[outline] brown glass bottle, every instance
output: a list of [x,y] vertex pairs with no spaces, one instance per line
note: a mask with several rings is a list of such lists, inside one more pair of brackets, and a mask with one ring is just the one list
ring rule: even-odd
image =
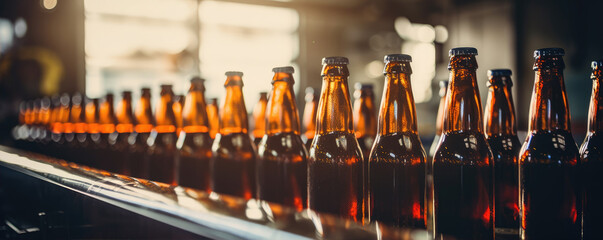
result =
[[446,96],[448,85],[448,80],[443,80],[439,82],[440,91],[439,89],[439,92],[440,100],[436,118],[436,126],[434,140],[433,140],[429,150],[429,155],[427,157],[432,158],[441,137],[443,127],[443,123],[445,112],[444,113],[445,107]]
[[172,85],[165,84],[161,86],[160,100],[155,112],[155,126],[147,139],[149,159],[149,175],[151,180],[162,182],[174,185],[178,184],[177,183],[175,158],[177,150],[176,147],[177,136],[176,131],[177,123],[175,114],[173,110],[173,102],[174,95],[172,91]]
[[355,101],[353,105],[353,112],[355,134],[365,159],[365,165],[367,160],[377,133],[377,128],[376,109],[374,101],[373,84],[366,84],[356,83],[354,95]]
[[300,123],[293,88],[294,80],[292,75],[294,71],[293,67],[278,67],[271,70],[275,73],[272,82],[271,96],[267,106],[266,125],[266,133],[258,147],[257,175],[258,183],[258,198],[268,201],[278,203],[292,207],[299,211],[306,207],[307,199],[307,152],[300,136]]
[[134,132],[134,127],[136,124],[136,120],[133,113],[132,106],[132,91],[123,91],[121,100],[118,104],[115,115],[117,121],[115,127],[115,131],[110,135],[109,142],[112,149],[117,155],[114,160],[114,170],[119,173],[126,175],[131,175],[130,167],[130,158],[131,156],[129,151],[130,147],[128,140],[129,136]]
[[141,88],[141,95],[135,111],[136,123],[134,126],[134,132],[128,137],[129,149],[128,168],[133,177],[149,179],[149,163],[148,146],[147,141],[151,132],[155,125],[155,119],[153,116],[151,105],[151,92],[150,88]]
[[100,168],[109,171],[116,172],[119,155],[115,154],[114,150],[112,146],[110,137],[115,131],[117,121],[114,108],[114,97],[113,93],[107,93],[105,97],[99,106],[99,127],[100,137],[99,141],[97,145],[98,153],[95,155]]
[[77,156],[85,142],[87,134],[86,136],[87,127],[84,106],[83,107],[84,98],[80,93],[74,93],[71,98],[71,104],[69,114],[69,121],[64,124],[64,139],[67,145],[65,151],[62,152],[60,156],[61,157],[67,160],[78,162]]
[[494,239],[494,218],[493,175],[494,163],[492,159],[492,154],[484,135],[482,117],[482,111],[476,77],[477,62],[475,56],[478,51],[474,48],[452,48],[449,53],[450,57],[449,68],[450,74],[442,137],[435,152],[431,172],[433,178],[434,236],[439,239],[442,235],[447,235],[461,239]]
[[98,155],[101,151],[100,144],[101,140],[100,123],[100,98],[93,98],[88,100],[84,108],[87,127],[85,140],[80,147],[81,152],[78,155],[81,160],[85,162],[85,165],[92,167],[104,169],[104,162],[99,160],[103,157]]
[[379,221],[392,226],[411,228],[426,228],[425,199],[425,153],[418,135],[415,105],[412,92],[410,76],[412,72],[410,64],[412,60],[409,55],[399,54],[385,55],[384,61],[386,65],[384,70],[385,78],[384,90],[378,120],[378,129],[374,146],[369,156],[368,169],[369,169],[370,215],[370,221]]
[[580,164],[579,153],[570,131],[570,115],[565,88],[563,74],[564,63],[562,57],[564,53],[563,49],[557,48],[547,48],[534,51],[535,60],[534,69],[536,73],[533,93],[530,108],[530,118],[528,134],[519,154],[519,163],[520,213],[521,219],[520,226],[520,235],[522,239],[580,239],[581,233],[581,201],[579,179],[578,173]]
[[176,132],[178,136],[182,130],[183,122],[182,115],[183,107],[185,103],[185,96],[183,95],[175,95],[174,97],[172,106],[174,114],[176,121]]
[[208,119],[206,112],[206,105],[204,95],[204,80],[197,77],[191,79],[191,84],[184,104],[182,113],[183,123],[183,128],[179,136],[177,147],[179,149],[177,162],[179,167],[178,172],[178,183],[183,186],[190,187],[209,192],[211,191],[210,180],[211,180],[210,165],[212,141],[209,134]]
[[593,70],[591,77],[593,84],[589,111],[588,130],[587,135],[580,149],[580,153],[582,162],[583,192],[583,239],[596,239],[600,238],[599,229],[603,222],[603,189],[603,160],[603,95],[601,95],[603,76],[603,59],[597,61],[593,61],[591,65]]
[[206,108],[208,118],[209,122],[209,131],[212,142],[214,140],[216,135],[219,131],[220,118],[219,111],[218,102],[217,98],[211,98]]
[[227,78],[224,85],[226,89],[226,95],[221,114],[220,130],[216,137],[212,146],[212,158],[210,163],[212,176],[212,190],[216,192],[241,197],[245,199],[250,199],[254,197],[256,189],[255,166],[257,156],[255,146],[249,135],[247,112],[244,101],[242,89],[243,85],[242,76],[242,72],[230,71],[226,73]]
[[517,135],[516,121],[512,95],[512,89],[511,70],[507,69],[494,69],[488,71],[488,78],[487,85],[489,90],[487,100],[484,116],[484,126],[486,137],[493,154],[493,160],[495,164],[494,178],[495,210],[495,232],[498,237],[513,239],[519,238],[519,233],[518,178],[517,171],[519,150],[521,149],[521,144]]
[[312,143],[313,139],[315,135],[316,127],[316,118],[319,100],[319,96],[313,88],[309,87],[305,90],[306,95],[305,96],[305,102],[303,117],[304,134],[302,135],[302,139],[305,140],[306,149],[310,150],[309,149]]
[[50,122],[51,112],[52,108],[51,107],[51,101],[49,97],[44,97],[40,99],[40,107],[38,115],[39,123],[39,133],[38,140],[39,148],[40,152],[46,154],[49,146],[48,146],[51,141]]
[[266,131],[266,115],[267,105],[268,101],[267,92],[260,92],[260,97],[257,104],[254,106],[253,113],[254,127],[253,134],[254,144],[258,145],[262,139]]
[[349,71],[347,67],[348,59],[344,57],[327,57],[322,60],[323,65],[322,72],[322,90],[317,112],[316,125],[316,134],[309,151],[308,166],[308,207],[316,211],[334,214],[358,222],[364,222],[364,209],[363,162],[362,153],[354,134],[353,125],[353,115],[349,93],[348,83]]

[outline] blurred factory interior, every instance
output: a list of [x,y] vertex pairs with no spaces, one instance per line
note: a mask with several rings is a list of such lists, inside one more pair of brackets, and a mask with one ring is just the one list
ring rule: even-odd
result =
[[222,101],[224,72],[228,70],[244,71],[244,92],[248,112],[252,110],[260,92],[269,90],[273,66],[293,65],[296,70],[298,108],[303,108],[304,91],[308,86],[320,90],[321,57],[341,55],[350,58],[350,86],[357,82],[374,84],[376,101],[380,103],[383,86],[383,55],[393,53],[412,54],[412,81],[421,135],[426,145],[433,135],[438,104],[438,82],[448,78],[448,50],[453,47],[470,46],[479,49],[478,64],[479,87],[483,106],[487,95],[486,70],[494,68],[509,68],[513,70],[515,102],[520,130],[525,130],[534,76],[532,69],[534,48],[561,47],[565,49],[565,76],[572,117],[573,132],[580,141],[586,129],[587,110],[591,90],[590,61],[603,57],[603,33],[600,29],[599,11],[603,8],[603,1],[590,0],[509,0],[505,1],[483,0],[248,0],[211,1],[199,0],[96,0],[76,1],[54,0],[0,1],[0,144],[10,137],[10,128],[17,124],[18,101],[64,93],[84,92],[90,97],[101,97],[107,92],[119,93],[124,90],[133,90],[135,100],[141,87],[152,87],[155,99],[159,94],[159,84],[171,82],[177,95],[186,92],[190,76],[199,75],[206,79],[207,98],[216,97]]

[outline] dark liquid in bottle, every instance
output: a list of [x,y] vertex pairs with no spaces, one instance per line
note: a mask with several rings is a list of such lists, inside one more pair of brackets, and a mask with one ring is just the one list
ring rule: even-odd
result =
[[519,235],[518,227],[519,229],[518,182],[517,157],[521,148],[521,144],[517,136],[513,135],[496,135],[488,139],[493,154],[493,158],[495,165],[495,184],[494,188],[496,201],[495,202],[495,232],[501,236],[506,235],[513,235],[514,237],[505,239],[517,239]]
[[149,137],[150,133],[132,133],[128,138],[128,143],[130,144],[128,154],[125,156],[127,160],[126,161],[129,170],[132,176],[138,178],[149,179],[149,160],[147,140]]
[[149,160],[150,172],[150,176],[151,180],[157,181],[170,184],[176,184],[176,177],[175,172],[176,168],[175,164],[176,144],[177,136],[173,131],[168,133],[156,133],[155,141],[149,148],[150,156]]
[[314,140],[318,143],[313,150],[315,158],[308,159],[308,181],[309,207],[316,211],[334,214],[356,221],[362,221],[363,215],[363,165],[360,150],[357,146],[355,135],[339,132],[332,132],[326,134],[320,135]]
[[278,133],[267,138],[263,160],[258,162],[258,180],[259,190],[258,195],[260,199],[268,201],[275,202],[290,206],[300,211],[306,207],[307,197],[307,165],[303,158],[306,154],[303,150],[301,138],[293,133]]
[[488,162],[489,149],[484,137],[479,133],[467,132],[452,132],[442,135],[442,144],[436,154],[433,166],[434,176],[434,183],[435,225],[439,228],[435,231],[461,239],[493,239],[493,227],[494,217],[493,204],[490,199],[493,182],[492,170]]
[[603,146],[603,139],[599,132],[594,132],[588,135],[586,140],[585,145],[581,151],[583,153],[582,158],[582,169],[584,196],[583,203],[584,201],[583,232],[584,239],[597,239],[601,237],[599,230],[603,224],[603,156],[601,152],[600,146]]
[[232,133],[227,135],[218,134],[215,140],[219,145],[217,152],[213,157],[212,164],[212,190],[219,193],[242,197],[246,199],[250,199],[254,197],[256,188],[255,181],[255,173],[256,169],[255,162],[255,154],[251,139],[247,133]]
[[211,139],[209,133],[205,132],[206,133],[180,133],[182,134],[186,134],[184,145],[179,154],[179,185],[195,188],[201,190],[210,191],[210,180],[211,179],[210,170],[211,148],[199,149],[197,151],[196,146],[211,146]]
[[419,138],[414,134],[408,134],[396,133],[378,137],[377,143],[369,164],[370,178],[370,191],[371,221],[379,221],[392,226],[426,229],[425,212],[425,172],[424,155]]
[[553,131],[540,131],[530,134],[524,146],[528,147],[523,157],[524,161],[520,169],[522,192],[524,208],[522,224],[523,232],[522,238],[529,239],[574,239],[581,234],[581,201],[579,185],[579,175],[577,162],[578,153],[575,144],[573,137],[567,131],[557,130]]

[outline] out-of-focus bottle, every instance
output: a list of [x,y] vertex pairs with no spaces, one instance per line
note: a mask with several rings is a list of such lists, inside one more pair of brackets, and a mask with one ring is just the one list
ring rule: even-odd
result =
[[450,74],[442,137],[434,155],[432,170],[426,174],[433,176],[433,194],[434,222],[435,237],[440,238],[445,235],[461,239],[494,239],[494,216],[493,175],[494,165],[491,152],[483,131],[482,111],[476,77],[477,62],[475,57],[478,51],[474,48],[452,48],[449,53],[450,59],[449,66]]
[[347,67],[348,59],[344,57],[327,57],[322,60],[323,65],[321,77],[323,85],[317,112],[316,133],[309,152],[308,165],[308,207],[316,211],[334,214],[358,222],[364,222],[364,211],[363,162],[362,153],[354,134],[352,108],[349,93],[348,83],[349,71]]
[[97,149],[99,150],[98,154],[95,154],[100,168],[108,171],[117,172],[117,165],[119,161],[119,155],[115,154],[111,141],[110,137],[115,131],[117,121],[114,108],[114,97],[113,93],[107,93],[105,97],[102,101],[99,106],[99,127],[100,137],[99,141],[97,145]]
[[538,49],[534,53],[535,61],[534,65],[535,79],[530,108],[530,118],[528,134],[519,154],[519,180],[520,202],[520,238],[525,239],[581,239],[582,210],[580,172],[580,158],[578,149],[571,133],[570,124],[570,114],[565,87],[563,74],[564,64],[563,58],[564,50],[559,48]]
[[216,134],[219,132],[220,122],[220,118],[218,106],[218,102],[217,98],[211,98],[206,108],[206,110],[209,122],[209,131],[212,142],[214,138],[215,139]]
[[257,103],[254,107],[253,112],[254,127],[253,134],[254,144],[258,145],[262,139],[266,131],[266,115],[267,105],[268,101],[267,92],[260,92],[260,97]]
[[51,111],[51,99],[48,97],[44,97],[40,99],[40,107],[38,115],[39,125],[38,129],[39,133],[38,141],[40,146],[39,147],[40,152],[47,155],[48,148],[51,141],[50,123]]
[[384,71],[385,77],[384,90],[379,115],[377,136],[369,158],[370,210],[370,221],[379,221],[392,226],[411,228],[426,228],[425,173],[425,153],[418,135],[416,113],[410,78],[412,71],[410,64],[412,60],[411,56],[403,54],[391,54],[384,57],[385,67]]
[[78,162],[77,157],[78,153],[81,152],[81,148],[86,141],[87,131],[86,117],[83,102],[84,104],[85,97],[79,93],[76,93],[71,96],[71,104],[69,114],[69,121],[64,124],[64,133],[66,145],[66,150],[61,153],[59,157],[63,158],[67,160],[74,161]]
[[183,95],[175,95],[172,106],[174,114],[176,121],[176,132],[178,136],[182,130],[183,122],[182,114],[184,103],[185,105],[185,96]]
[[82,151],[78,155],[79,160],[77,161],[81,161],[86,165],[93,167],[100,168],[104,168],[104,161],[101,161],[102,156],[98,156],[100,149],[101,136],[100,127],[100,99],[97,98],[89,99],[89,100],[84,109],[86,118],[87,128],[87,134],[84,142],[81,142],[82,144],[79,150]]
[[153,128],[155,125],[155,119],[152,112],[151,105],[151,92],[150,88],[141,88],[141,95],[135,111],[136,122],[133,133],[129,136],[128,140],[130,151],[128,162],[128,168],[133,177],[149,179],[149,161],[147,141]]
[[440,91],[439,89],[439,91],[440,101],[437,113],[436,120],[436,126],[434,139],[430,147],[429,152],[429,158],[432,158],[441,137],[445,112],[444,113],[445,107],[446,95],[448,87],[448,80],[443,80],[439,82]]
[[354,117],[354,126],[355,134],[365,159],[365,164],[366,164],[377,133],[377,128],[376,109],[374,99],[373,84],[368,84],[356,83],[354,95],[355,100],[353,105]]
[[121,100],[118,104],[115,116],[117,121],[115,127],[115,131],[109,136],[109,141],[111,148],[117,155],[114,160],[114,170],[119,173],[127,175],[131,175],[129,166],[131,156],[129,152],[130,144],[129,146],[128,140],[129,136],[134,132],[134,127],[136,124],[136,120],[132,108],[132,91],[123,91]]
[[294,208],[299,211],[306,207],[307,197],[307,152],[300,136],[300,123],[293,88],[294,80],[292,75],[294,71],[293,66],[273,68],[274,76],[272,80],[272,89],[267,107],[266,124],[266,133],[260,142],[258,149],[257,176],[258,182],[258,198],[268,201],[283,204]]
[[226,73],[227,78],[224,85],[226,89],[226,94],[224,103],[221,113],[221,117],[220,130],[213,143],[211,165],[212,181],[211,185],[214,192],[237,196],[247,199],[251,199],[255,196],[256,186],[255,167],[257,155],[255,147],[249,135],[248,120],[242,89],[243,85],[242,76],[242,72],[230,71]]
[[592,93],[590,103],[587,135],[580,149],[581,159],[582,159],[583,193],[583,239],[596,239],[600,237],[599,230],[603,223],[603,190],[603,175],[601,174],[603,171],[603,92],[603,60],[592,61],[592,70],[591,79],[593,80]]
[[172,91],[172,85],[165,84],[161,86],[160,101],[156,108],[155,115],[155,122],[156,124],[147,140],[149,157],[149,174],[151,180],[162,182],[174,185],[178,184],[177,183],[175,158],[177,150],[176,145],[177,137],[176,130],[177,124],[175,114],[173,110],[173,99],[174,95]]
[[301,138],[305,141],[305,147],[309,150],[315,135],[316,127],[316,118],[319,100],[319,95],[315,92],[314,88],[308,87],[305,91],[306,95],[305,96],[305,103],[303,115],[303,119],[304,133]]
[[198,77],[191,78],[191,85],[187,94],[182,113],[183,123],[183,127],[178,139],[177,146],[179,150],[177,164],[179,165],[178,174],[179,185],[190,187],[209,192],[211,191],[210,180],[211,180],[210,165],[212,140],[209,134],[209,123],[206,111],[206,105],[204,95],[204,80]]
[[495,232],[497,237],[508,238],[517,238],[519,235],[519,206],[517,164],[518,156],[521,145],[517,135],[516,121],[512,95],[512,89],[511,70],[507,69],[494,69],[488,71],[488,80],[487,85],[489,90],[487,100],[484,116],[484,126],[486,137],[493,154],[493,159],[495,166],[494,176],[495,214]]

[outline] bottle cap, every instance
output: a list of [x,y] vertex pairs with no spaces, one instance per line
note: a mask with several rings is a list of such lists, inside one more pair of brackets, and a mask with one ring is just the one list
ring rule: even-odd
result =
[[453,48],[449,50],[449,56],[468,55],[478,55],[478,52],[476,48],[470,47],[459,47],[457,48]]
[[332,56],[334,57],[326,57],[322,59],[322,63],[323,65],[330,64],[349,64],[349,62],[348,58],[344,57],[336,56]]
[[172,84],[162,84],[161,83],[160,88],[164,89],[168,88],[171,89],[172,88]]
[[385,56],[384,57],[384,62],[394,61],[397,62],[412,62],[412,58],[410,55],[404,54],[389,54]]
[[509,69],[491,69],[487,71],[487,75],[488,77],[505,76],[510,76],[512,75],[512,71]]
[[354,86],[356,90],[372,90],[373,88],[373,84],[367,83],[361,83],[359,82],[354,85]]
[[237,71],[228,71],[224,73],[226,74],[224,75],[229,76],[237,76],[241,77],[243,76],[243,72]]
[[595,70],[603,68],[603,59],[600,60],[592,61],[591,66],[593,70]]
[[534,58],[542,57],[547,56],[564,56],[565,54],[564,49],[560,48],[541,48],[543,49],[538,49],[534,51]]
[[205,81],[206,80],[198,76],[193,76],[192,78],[191,76],[190,82],[193,83],[204,83]]
[[280,72],[292,74],[294,73],[294,68],[291,66],[285,66],[283,67],[274,67],[271,71],[275,73]]
[[305,90],[305,94],[313,94],[315,93],[315,89],[311,87],[307,87]]

